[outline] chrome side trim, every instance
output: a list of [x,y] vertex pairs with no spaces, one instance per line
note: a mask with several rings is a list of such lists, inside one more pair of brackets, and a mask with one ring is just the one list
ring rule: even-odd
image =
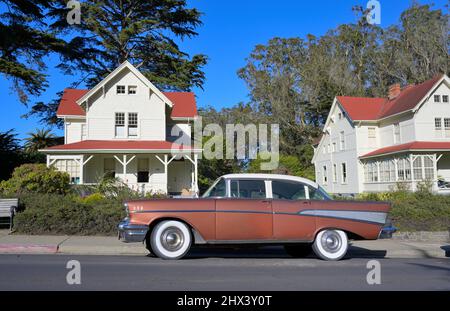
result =
[[379,224],[386,224],[387,213],[383,212],[361,211],[353,211],[331,210],[305,210],[298,213],[301,215],[304,215],[322,217],[328,217],[332,218],[352,220],[361,221]]

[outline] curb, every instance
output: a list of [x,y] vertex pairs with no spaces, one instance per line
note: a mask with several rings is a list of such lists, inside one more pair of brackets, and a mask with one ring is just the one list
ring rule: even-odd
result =
[[49,253],[53,254],[58,252],[58,245],[52,245],[26,244],[28,245],[22,244],[0,244],[0,253],[12,253],[41,254],[49,254]]

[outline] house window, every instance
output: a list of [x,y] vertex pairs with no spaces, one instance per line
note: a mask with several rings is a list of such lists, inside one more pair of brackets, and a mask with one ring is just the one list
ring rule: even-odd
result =
[[116,93],[119,94],[125,94],[125,85],[117,85],[116,88]]
[[399,123],[395,123],[394,125],[393,123],[394,135],[394,144],[396,144],[400,143],[401,138],[400,135],[400,127]]
[[333,175],[333,182],[336,183],[337,181],[337,165],[335,164],[333,164],[333,173],[332,171]]
[[376,129],[373,127],[369,127],[368,130],[368,137],[369,147],[375,147],[376,145]]
[[136,113],[128,113],[128,136],[130,137],[134,137],[138,136],[138,114]]
[[105,158],[104,161],[104,177],[107,178],[114,178],[115,176],[115,162],[114,158]]
[[435,137],[438,138],[442,138],[442,119],[440,118],[435,118]]
[[119,113],[115,113],[115,136],[118,137],[124,137],[125,135],[125,113],[117,112]]
[[393,160],[390,160],[389,163],[389,178],[390,176],[389,180],[392,181],[396,181],[395,168],[395,164]]
[[342,184],[348,183],[347,182],[347,176],[346,163],[341,163],[341,178]]
[[425,179],[428,180],[433,180],[434,178],[434,164],[432,159],[428,156],[423,156],[424,164]]
[[449,96],[447,95],[443,95],[442,98],[442,102],[444,103],[448,103],[449,101]]
[[422,158],[421,156],[417,156],[413,161],[413,167],[414,179],[417,180],[421,180],[423,179],[422,172]]
[[341,120],[342,118],[342,113],[338,113],[338,119]]
[[434,102],[439,103],[440,101],[440,95],[434,95]]
[[128,85],[128,94],[136,94],[137,92],[137,86],[130,85],[129,87]]
[[87,129],[86,124],[81,124],[81,140],[86,140],[87,136]]
[[331,153],[331,146],[332,145],[328,144],[328,153]]
[[341,131],[340,134],[340,149],[341,151],[345,150],[345,138],[344,131]]
[[332,152],[336,152],[337,151],[336,144],[334,141],[332,144]]
[[446,138],[450,138],[450,118],[444,118],[444,124],[445,136]]
[[148,183],[149,181],[149,163],[148,158],[141,158],[139,159],[138,160],[138,183]]
[[327,167],[325,166],[323,166],[323,184],[327,184]]
[[61,159],[56,161],[55,162],[54,167],[59,171],[68,173],[70,177],[70,183],[75,184],[79,184],[80,182],[80,170],[81,172],[80,166],[78,162],[72,159]]
[[402,181],[405,180],[404,162],[403,159],[399,159],[397,163],[397,168],[398,180]]

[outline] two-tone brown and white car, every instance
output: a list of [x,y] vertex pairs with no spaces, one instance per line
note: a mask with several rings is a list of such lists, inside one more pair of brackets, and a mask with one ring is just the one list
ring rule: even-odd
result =
[[325,260],[338,260],[344,257],[348,249],[349,239],[358,240],[374,240],[382,236],[389,237],[396,228],[386,225],[390,204],[385,202],[369,202],[342,200],[334,200],[316,183],[304,178],[283,175],[265,174],[231,174],[220,177],[199,199],[155,199],[130,201],[126,203],[127,216],[119,225],[119,238],[126,242],[144,242],[151,253],[163,259],[179,259],[186,255],[192,245],[256,244],[261,245],[275,244],[284,246],[288,254],[297,257],[305,256],[313,251],[319,257]]

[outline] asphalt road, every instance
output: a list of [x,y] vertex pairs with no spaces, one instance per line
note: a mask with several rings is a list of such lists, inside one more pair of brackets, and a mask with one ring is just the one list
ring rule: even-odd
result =
[[[0,290],[169,290],[346,290],[450,290],[450,259],[399,259],[375,258],[380,262],[381,284],[369,285],[366,280],[369,270],[366,266],[370,258],[353,258],[335,262],[326,262],[314,258],[296,259],[288,257],[280,248],[271,248],[256,250],[193,250],[187,259],[176,261],[166,261],[156,258],[141,256],[95,256],[65,255],[0,255]],[[81,284],[68,285],[66,279],[69,270],[65,267],[69,260],[79,260],[81,267]]]

